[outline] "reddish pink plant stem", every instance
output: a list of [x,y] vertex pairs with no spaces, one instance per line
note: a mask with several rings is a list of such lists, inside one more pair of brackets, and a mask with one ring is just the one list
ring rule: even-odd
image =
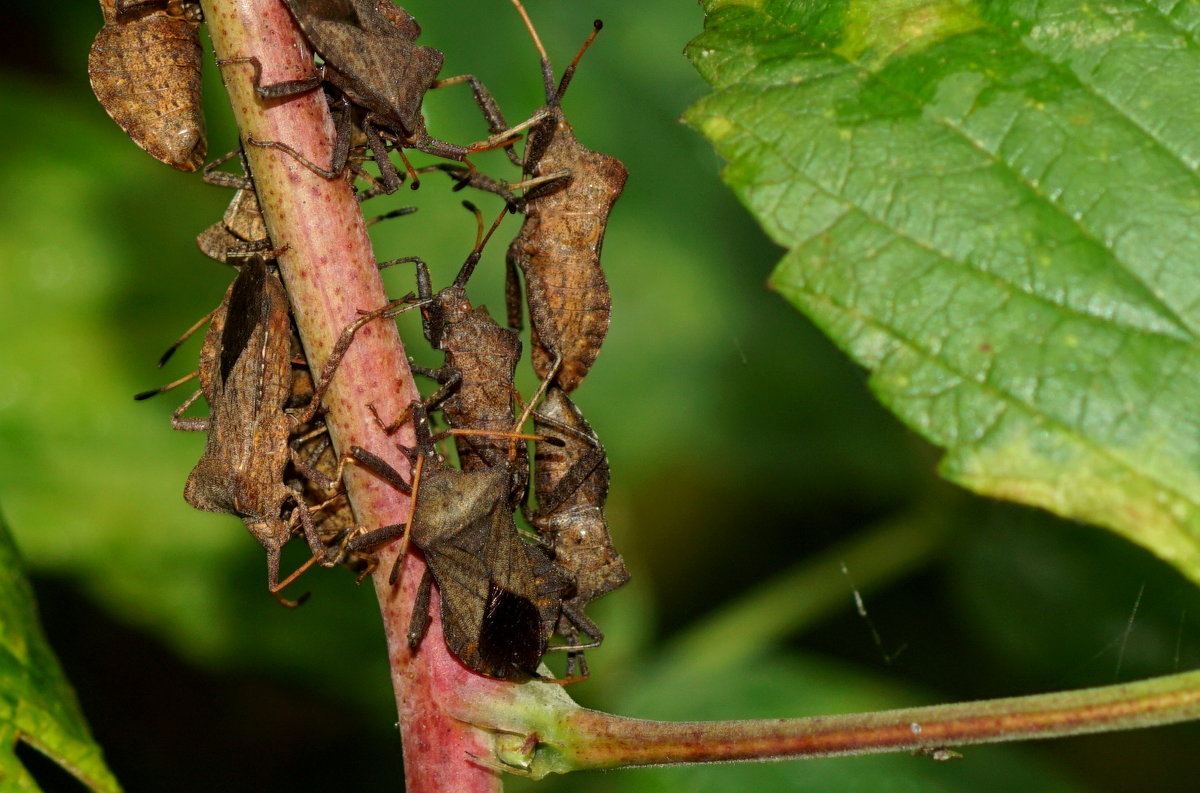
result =
[[[358,311],[380,307],[387,301],[359,206],[346,179],[324,180],[281,151],[245,146],[273,243],[286,249],[278,261],[309,361],[317,372],[343,329],[358,317]],[[469,755],[490,756],[482,734],[445,714],[440,704],[446,696],[468,689],[483,697],[502,685],[473,675],[447,653],[437,616],[417,655],[410,654],[405,635],[415,591],[425,567],[417,554],[407,558],[403,586],[394,590],[386,583],[397,546],[384,550],[374,580],[383,615],[404,744],[408,792],[494,793],[500,789],[498,775],[472,762]],[[354,443],[373,450],[402,472],[409,470],[407,460],[377,425],[366,406],[373,403],[385,419],[397,415],[417,394],[395,324],[379,320],[362,329],[342,362],[325,400],[327,423],[337,449],[344,450]],[[202,0],[217,59],[256,58],[261,65],[263,84],[305,78],[313,73],[312,57],[285,6],[278,0]],[[284,141],[314,162],[329,165],[334,129],[325,101],[319,90],[280,101],[262,102],[253,91],[253,66],[248,63],[224,63],[222,73],[243,140]],[[366,472],[348,465],[345,482],[359,519],[371,528],[408,521],[409,499]],[[411,428],[406,428],[396,439],[412,444]]]

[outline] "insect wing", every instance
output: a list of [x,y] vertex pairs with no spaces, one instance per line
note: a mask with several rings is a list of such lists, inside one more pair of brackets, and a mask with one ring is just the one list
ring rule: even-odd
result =
[[470,668],[487,674],[477,653],[477,639],[483,619],[489,587],[488,573],[482,554],[482,538],[477,531],[473,533],[468,530],[454,538],[435,547],[424,548],[427,565],[437,584],[440,595],[442,626],[446,643],[452,652]]
[[[549,389],[534,418],[537,433],[560,439],[564,446],[558,447],[539,443],[535,463],[535,490],[538,500],[538,512],[544,514],[580,506],[603,506],[607,497],[610,476],[607,456],[594,431],[575,404],[561,389],[554,387]],[[564,426],[577,432],[564,432],[559,426]]]
[[[496,508],[496,494],[505,484],[507,475],[505,471],[489,470],[466,472],[447,470],[423,478],[412,522],[411,540],[428,554],[436,553],[437,548],[458,546],[480,554],[486,539],[486,531],[491,514]],[[474,539],[469,543],[460,536],[466,534]]]
[[383,0],[287,0],[289,5],[311,43],[334,73],[330,78],[356,102],[385,118],[388,125],[398,125],[405,136],[418,132],[408,127],[419,122],[419,113],[424,94],[441,69],[443,57],[439,50],[413,44],[421,29],[411,15]]
[[397,7],[389,0],[284,0],[306,33],[319,22],[336,22],[359,28],[368,32],[414,40],[420,35],[421,29],[414,17],[402,8]]
[[246,262],[234,283],[228,296],[226,320],[221,339],[220,366],[220,379],[222,384],[227,382],[236,362],[247,349],[256,329],[262,327],[270,308],[266,289],[267,269],[260,257],[251,257]]
[[421,35],[421,28],[414,17],[405,10],[395,5],[389,0],[355,0],[364,29],[372,32],[395,36],[413,41]]
[[303,30],[308,34],[311,26],[318,21],[333,21],[356,26],[360,24],[358,14],[354,3],[349,0],[285,0],[286,4]]
[[542,637],[542,623],[538,609],[529,599],[501,587],[495,582],[491,582],[478,639],[478,654],[485,674],[495,677],[511,677],[514,673],[535,674],[545,647]]

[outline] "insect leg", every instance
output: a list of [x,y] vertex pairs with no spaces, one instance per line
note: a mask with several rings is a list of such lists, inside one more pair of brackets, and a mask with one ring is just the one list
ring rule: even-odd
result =
[[266,546],[268,575],[268,588],[272,595],[283,605],[288,608],[296,608],[308,599],[310,593],[306,593],[294,601],[285,598],[280,594],[280,590],[295,579],[291,575],[282,585],[279,581],[280,555],[280,547],[276,544]]
[[321,168],[289,145],[279,141],[260,141],[251,136],[247,135],[247,143],[262,148],[271,148],[283,151],[311,171],[327,179],[333,179],[342,174],[345,168],[346,161],[345,157],[340,161],[332,159],[330,169]]
[[293,511],[288,523],[293,527],[298,520],[305,538],[315,556],[323,556],[328,549],[321,540],[312,517],[312,514],[300,491],[287,486],[281,486],[286,493],[285,497],[281,500],[281,504],[285,504],[290,499],[293,503]]
[[[323,490],[329,491],[337,488],[340,477],[329,477],[318,470],[307,460],[303,459],[295,449],[290,449],[292,464],[302,476]],[[317,459],[328,445],[328,441],[324,441],[316,452],[309,457],[313,460]]]
[[397,489],[406,494],[412,495],[412,488],[409,483],[404,481],[400,474],[395,468],[378,456],[358,446],[352,446],[349,453],[354,460]]
[[[361,127],[367,140],[367,146],[374,154],[374,158],[380,173],[381,186],[385,194],[391,194],[397,191],[404,180],[397,171],[389,156],[387,147],[373,121],[373,116],[369,114],[361,121]],[[401,155],[406,167],[407,174],[412,180],[410,189],[417,189],[420,183],[419,176],[408,161]]]
[[505,301],[508,327],[518,331],[523,330],[523,295],[518,274],[518,261],[521,253],[512,249],[521,242],[517,240],[509,249],[506,256],[505,279]]
[[414,604],[407,636],[410,649],[415,651],[423,638],[428,629],[430,622],[429,610],[433,577],[428,567],[420,583]]
[[[205,183],[235,189],[253,190],[253,180],[247,175],[249,171],[243,151],[240,147],[217,158],[203,167],[202,178]],[[235,156],[239,156],[242,164],[243,174],[237,174],[215,170]]]
[[182,404],[172,413],[171,424],[173,429],[184,431],[208,431],[210,424],[210,418],[206,417],[200,418],[183,418],[182,414],[202,395],[203,391],[198,389]]
[[349,540],[346,544],[346,551],[354,552],[372,548],[390,542],[403,536],[407,527],[406,523],[393,524],[395,525],[386,526],[361,534]]
[[[436,80],[430,87],[436,89],[466,82],[470,84],[474,99],[488,123],[489,133],[496,135],[506,132],[509,126],[498,104],[483,83],[472,74],[464,74],[453,77]],[[516,165],[521,166],[522,162],[509,145],[504,148],[510,160]]]
[[306,411],[298,417],[300,424],[309,423],[320,409],[320,401],[323,394],[328,388],[339,364],[347,351],[356,334],[365,324],[376,319],[394,317],[421,304],[416,303],[408,304],[407,298],[402,298],[361,316],[345,328],[335,344],[324,364],[315,385],[310,404]]
[[289,97],[312,91],[319,87],[324,80],[324,74],[323,67],[317,67],[318,73],[310,77],[264,85],[262,81],[262,68],[261,61],[256,57],[237,57],[228,59],[217,60],[217,65],[222,66],[241,63],[250,63],[254,69],[253,82],[256,93],[263,99],[277,99]]
[[504,199],[509,205],[517,206],[521,201],[512,190],[519,188],[520,183],[514,184],[493,178],[481,172],[457,163],[441,163],[419,169],[422,172],[438,170],[445,173],[456,183],[452,189],[456,192],[469,187],[498,195]]

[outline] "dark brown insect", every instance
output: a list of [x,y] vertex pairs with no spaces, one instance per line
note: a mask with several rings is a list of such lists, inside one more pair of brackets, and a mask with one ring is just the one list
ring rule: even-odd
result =
[[[597,625],[582,614],[588,603],[626,583],[630,576],[620,555],[613,546],[605,513],[610,474],[607,456],[596,434],[572,400],[558,387],[550,387],[534,414],[535,433],[561,442],[561,446],[539,443],[535,455],[534,486],[539,508],[529,519],[551,551],[555,564],[572,578],[576,586],[575,595],[569,598],[555,630],[568,645],[580,645],[580,630],[599,644],[605,638]],[[573,676],[577,662],[582,676],[588,675],[586,658],[580,653],[568,653],[567,676]]]
[[204,254],[218,261],[228,264],[236,257],[256,252],[269,251],[272,247],[257,196],[253,187],[237,189],[220,222],[208,227],[197,236],[197,245]]
[[[609,212],[624,188],[628,171],[618,159],[588,149],[579,143],[560,106],[577,63],[601,27],[600,21],[555,88],[551,65],[536,32],[519,0],[513,0],[539,50],[547,98],[546,117],[529,128],[523,166],[526,176],[541,177],[567,171],[570,175],[527,190],[523,203],[525,221],[507,255],[509,325],[521,327],[521,309],[516,270],[523,272],[532,329],[531,341],[534,369],[542,379],[554,373],[557,385],[568,393],[577,388],[595,361],[610,324],[611,293],[599,261]],[[558,371],[554,372],[555,360],[561,358]]]
[[[476,244],[452,283],[438,292],[433,292],[428,266],[416,259],[418,298],[422,303],[423,333],[434,348],[444,352],[443,365],[437,369],[414,367],[414,371],[437,381],[441,386],[425,403],[427,410],[440,407],[450,427],[477,433],[456,438],[460,465],[465,472],[509,464],[514,476],[512,491],[514,505],[523,499],[528,479],[527,465],[516,463],[527,459],[525,444],[502,439],[514,426],[515,370],[521,355],[521,343],[516,332],[498,325],[483,306],[473,307],[466,293],[466,286],[480,259],[481,253],[503,216],[484,234],[478,210],[467,201],[464,206],[475,213],[479,226]],[[387,429],[391,433],[409,418],[405,413]]]
[[[487,89],[471,74],[438,80],[444,57],[439,50],[414,43],[422,30],[410,13],[386,0],[285,0],[306,38],[325,63],[315,77],[262,86],[259,65],[250,58],[256,69],[256,90],[263,98],[280,98],[315,89],[324,82],[332,86],[353,105],[364,111],[357,121],[376,160],[386,193],[396,190],[402,182],[387,156],[385,138],[399,148],[411,148],[461,162],[470,154],[511,144],[517,129],[507,130],[504,118]],[[475,100],[488,120],[491,139],[464,146],[430,137],[421,110],[425,93],[432,89],[465,82],[470,84]],[[350,121],[348,114],[340,128],[330,169],[321,169],[281,142],[250,140],[252,144],[283,148],[313,170],[331,179],[343,172],[349,147]]]
[[[434,347],[445,352],[444,366],[437,370],[420,370],[444,385],[422,408],[440,405],[452,429],[473,433],[456,437],[463,472],[491,472],[492,500],[504,500],[510,523],[512,510],[523,501],[529,476],[524,443],[505,432],[520,425],[514,413],[514,375],[521,347],[515,331],[498,326],[482,307],[472,307],[464,289],[487,241],[498,224],[499,218],[485,236],[481,223],[475,247],[452,285],[433,295],[425,263],[418,262],[418,296],[426,303],[423,312],[426,336]],[[542,447],[548,471],[537,471],[546,507],[539,514],[545,541],[561,541],[564,555],[576,567],[558,571],[573,575],[584,573],[588,596],[569,595],[549,629],[563,635],[567,647],[579,647],[580,631],[595,640],[585,646],[596,646],[603,634],[582,612],[583,605],[624,581],[610,581],[625,571],[610,545],[602,510],[607,491],[607,460],[589,427],[560,391],[559,397],[541,421],[569,434],[570,440],[549,439]],[[598,569],[603,548],[593,548],[589,531],[602,531],[609,558],[620,569]],[[577,661],[586,676],[586,662],[574,650],[568,657],[568,676],[573,672]],[[550,444],[570,447],[571,457],[550,457]],[[598,505],[597,511],[577,510],[585,501]],[[502,621],[487,620],[484,625],[492,626]]]
[[202,165],[206,154],[205,122],[201,102],[201,48],[199,38],[200,6],[187,0],[100,0],[105,23],[92,44],[87,67],[92,90],[110,117],[144,150],[157,159],[180,170],[195,171]]
[[[363,577],[376,565],[373,555],[347,552],[343,546],[356,522],[344,493],[336,492],[329,498],[338,481],[338,461],[317,411],[320,398],[299,339],[288,318],[290,385],[284,410],[291,416],[290,453],[274,450],[267,455],[287,456],[283,483],[293,491],[304,493],[304,503],[317,503],[312,515],[316,531],[327,551],[319,560],[328,567],[337,564],[349,567]],[[204,254],[238,269],[250,260],[252,268],[269,255],[272,248],[259,203],[242,156],[243,175],[214,170],[238,152],[231,152],[205,167],[205,181],[237,189],[222,221],[203,231],[196,240]],[[229,297],[234,291],[233,285],[221,306],[194,325],[166,351],[158,363],[161,367],[176,349],[208,320],[225,323]],[[266,314],[279,311],[278,290],[266,280],[264,301],[271,304]],[[334,363],[343,354],[352,334],[365,319],[351,325],[330,358]],[[279,372],[279,342],[272,337],[264,348]],[[185,378],[166,387],[138,394],[138,398],[147,398],[191,379]],[[211,329],[201,358],[210,358],[215,348]],[[271,260],[267,260],[270,278],[278,283]],[[412,209],[401,209],[388,215],[408,213]]]
[[[290,309],[282,285],[261,254],[248,255],[220,307],[213,313],[202,350],[199,371],[201,390],[184,402],[171,418],[175,429],[208,432],[205,452],[187,480],[184,498],[197,509],[238,515],[267,551],[269,588],[285,605],[296,605],[278,596],[280,548],[301,529],[316,557],[326,551],[301,490],[286,483],[288,464],[313,481],[323,477],[290,449],[289,441],[298,426],[311,422],[319,409],[321,396],[357,330],[369,320],[405,311],[393,304],[363,316],[344,331],[317,380],[309,406],[297,414],[287,412],[293,389]],[[210,405],[209,417],[185,419],[182,415],[201,393]]]
[[563,599],[571,596],[574,587],[541,547],[523,541],[517,531],[508,497],[511,475],[506,465],[467,472],[446,467],[436,451],[423,404],[413,403],[408,412],[414,417],[418,446],[409,453],[416,460],[413,486],[409,486],[389,464],[361,447],[351,447],[352,458],[397,488],[413,494],[414,506],[409,524],[389,526],[365,534],[349,543],[351,548],[373,547],[403,535],[423,552],[428,568],[419,588],[408,635],[411,648],[417,648],[429,623],[428,606],[432,583],[436,581],[440,595],[443,630],[448,648],[466,665],[478,673],[505,680],[522,680],[538,676],[537,667],[562,612]]
[[[521,343],[515,332],[497,324],[483,306],[473,307],[465,293],[465,283],[478,260],[474,253],[452,284],[432,296],[422,311],[427,338],[434,348],[444,352],[443,364],[438,370],[421,372],[438,380],[442,387],[430,400],[431,405],[440,407],[451,428],[508,431],[514,425],[514,381],[516,365],[521,355]],[[509,458],[511,444],[491,437],[458,437],[460,465],[468,471],[499,465]],[[427,270],[420,268],[418,295],[425,299],[429,287]],[[522,444],[516,452],[523,457]]]
[[238,515],[267,551],[269,587],[274,594],[279,591],[279,552],[300,525],[315,553],[323,550],[301,492],[284,484],[285,468],[291,460],[287,443],[297,422],[284,412],[291,394],[290,312],[284,290],[261,256],[248,257],[217,311],[213,314],[201,353],[200,368],[201,391],[211,407],[207,418],[182,418],[197,394],[182,404],[171,420],[176,429],[208,432],[205,452],[189,477],[184,492],[185,501],[198,509]]
[[[309,421],[299,423],[292,430],[292,459],[304,461],[303,469],[290,464],[285,482],[291,489],[303,492],[305,502],[321,505],[312,515],[316,531],[327,551],[321,562],[327,566],[338,565],[347,567],[363,578],[374,569],[377,560],[370,554],[346,552],[343,545],[357,524],[351,507],[343,492],[336,492],[330,497],[331,485],[337,482],[338,457],[329,441],[322,418],[314,415]],[[205,254],[219,261],[237,267],[249,253],[269,250],[271,246],[255,192],[250,187],[238,187],[221,223],[212,225],[197,237],[198,245]],[[289,340],[292,369],[290,395],[286,409],[299,412],[312,406],[316,387],[298,336],[292,327]],[[172,346],[167,355],[179,346],[182,339]]]

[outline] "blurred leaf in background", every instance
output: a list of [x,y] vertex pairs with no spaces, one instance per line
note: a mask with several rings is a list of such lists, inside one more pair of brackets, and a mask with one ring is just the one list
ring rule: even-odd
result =
[[[763,284],[779,253],[716,176],[721,163],[707,142],[676,120],[707,91],[681,50],[703,27],[703,11],[692,3],[534,3],[529,10],[560,72],[600,16],[606,27],[581,64],[563,105],[583,144],[623,159],[632,177],[614,211],[603,253],[615,298],[612,331],[577,401],[605,443],[614,467],[609,519],[635,580],[590,608],[608,638],[589,658],[594,677],[569,690],[581,703],[645,717],[804,715],[1110,682],[1122,646],[1126,673],[1165,673],[1188,661],[1193,632],[1179,575],[1130,545],[1023,510],[950,494],[935,477],[936,452],[874,402],[863,372]],[[130,790],[395,790],[400,773],[394,709],[375,599],[342,571],[317,571],[306,580],[314,595],[305,608],[286,613],[264,593],[262,551],[236,519],[192,511],[180,498],[183,484],[204,439],[170,430],[167,418],[182,394],[135,405],[131,395],[186,373],[197,342],[162,371],[152,365],[167,344],[218,302],[232,274],[195,250],[194,235],[219,218],[229,193],[151,161],[110,122],[88,90],[84,64],[100,11],[86,2],[67,7],[21,4],[2,24],[0,248],[0,491],[35,575],[48,630],[112,766]],[[679,790],[719,783],[724,791],[829,787],[872,790],[987,790],[980,778],[1010,767],[1028,790],[1191,790],[1196,730],[1187,727],[970,754],[962,769],[905,756],[763,766],[618,772],[547,780],[538,787]],[[445,75],[474,72],[515,120],[544,102],[536,53],[509,2],[408,4],[425,29],[421,42],[446,50]],[[444,285],[471,248],[475,224],[433,175],[420,190],[372,200],[369,216],[412,203],[420,214],[373,226],[378,258],[421,255]],[[735,613],[758,614],[738,661],[722,661],[720,646],[694,659],[705,675],[673,677],[674,649]],[[425,99],[429,129],[446,140],[477,140],[485,127],[464,86],[451,86]],[[237,142],[211,61],[206,74],[211,152],[219,155]],[[474,301],[501,308],[504,239],[496,240],[470,285]],[[873,542],[892,520],[916,514],[920,554]],[[1059,641],[1030,663],[1036,641],[1068,623],[1086,637],[1085,646]],[[437,364],[411,321],[401,327],[419,361]],[[412,274],[396,268],[385,277],[395,295],[412,289]],[[1123,581],[1104,597],[1088,596],[1092,582]],[[1075,594],[1041,608],[1060,580]],[[855,611],[855,588],[864,595],[870,622]],[[755,600],[778,582],[787,596]],[[1165,638],[1178,625],[1181,652]],[[503,156],[478,164],[500,172]]]

